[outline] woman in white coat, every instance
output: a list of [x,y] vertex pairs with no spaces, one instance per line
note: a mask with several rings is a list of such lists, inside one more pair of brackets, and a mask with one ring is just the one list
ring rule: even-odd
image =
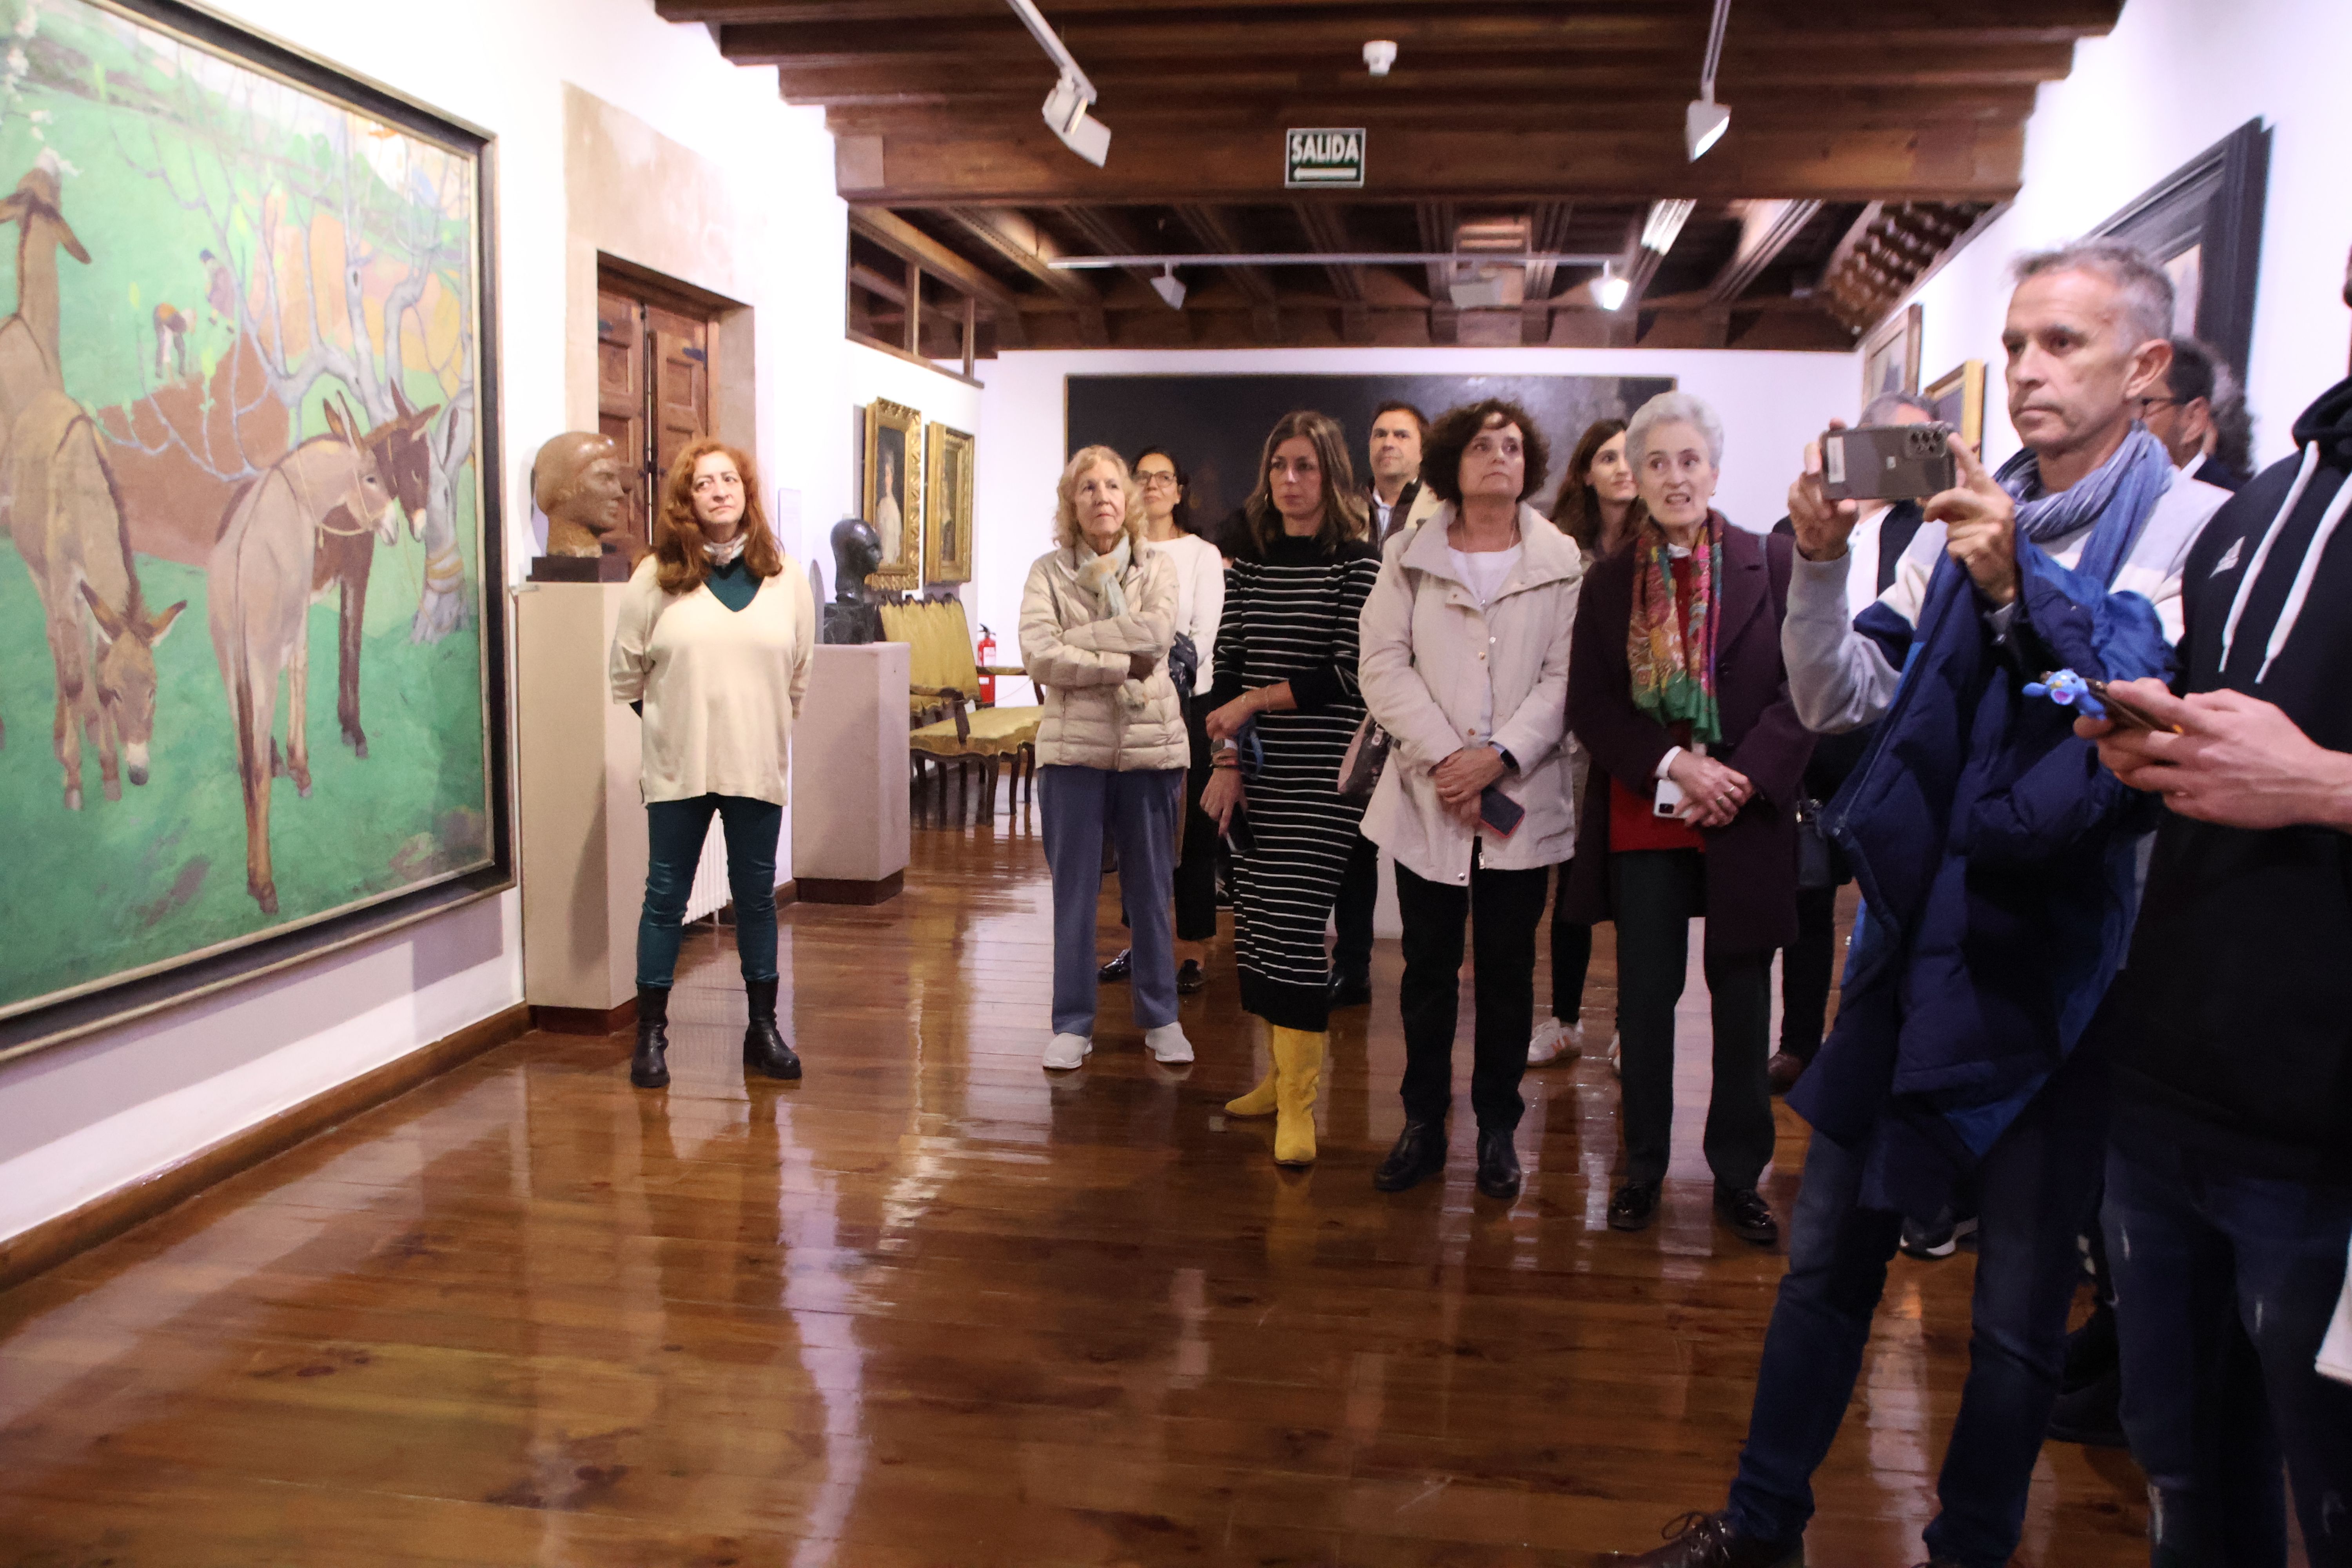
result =
[[1522,1172],[1513,1144],[1533,1001],[1534,947],[1551,869],[1574,853],[1570,768],[1563,743],[1570,637],[1582,568],[1578,547],[1525,500],[1544,480],[1548,452],[1531,416],[1512,402],[1492,399],[1447,412],[1425,438],[1423,481],[1447,504],[1433,517],[1391,540],[1361,618],[1360,684],[1367,709],[1391,738],[1391,752],[1363,823],[1363,832],[1393,857],[1403,929],[1404,1130],[1373,1179],[1381,1191],[1401,1191],[1444,1169],[1465,923],[1475,931],[1476,1020],[1472,1099],[1479,1130],[1476,1186],[1506,1202],[1518,1194]]
[[1095,938],[1106,833],[1116,846],[1131,922],[1132,1014],[1153,1057],[1165,1063],[1190,1062],[1193,1053],[1178,1023],[1171,926],[1172,872],[1189,743],[1166,660],[1174,635],[1178,585],[1172,562],[1143,540],[1140,500],[1124,460],[1108,447],[1090,447],[1073,457],[1059,483],[1055,548],[1034,563],[1024,591],[1019,639],[1027,673],[1045,691],[1045,712],[1036,745],[1044,842],[1052,879],[1055,927],[1053,1033],[1043,1060],[1048,1070],[1076,1069],[1091,1051],[1097,984]]

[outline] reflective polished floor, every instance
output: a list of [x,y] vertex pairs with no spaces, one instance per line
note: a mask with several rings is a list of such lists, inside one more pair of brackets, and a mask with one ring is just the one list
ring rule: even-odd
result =
[[[1676,1163],[1660,1224],[1632,1237],[1604,1228],[1617,1089],[1600,1059],[1528,1074],[1524,1195],[1507,1209],[1472,1190],[1465,999],[1453,1163],[1444,1181],[1384,1198],[1368,1178],[1400,1122],[1395,943],[1381,944],[1374,1008],[1340,1016],[1313,1172],[1275,1170],[1269,1122],[1225,1122],[1219,1109],[1260,1067],[1223,952],[1183,1016],[1201,1061],[1170,1071],[1142,1055],[1122,988],[1106,988],[1096,1056],[1075,1075],[1041,1072],[1050,983],[1048,892],[1032,826],[919,830],[904,896],[874,909],[788,908],[780,955],[804,1082],[746,1085],[737,1058],[743,1006],[730,952],[698,935],[676,997],[672,1088],[633,1091],[624,1042],[527,1036],[0,1297],[0,1564],[776,1564],[909,1568],[1107,1564],[1551,1565],[1645,1546],[1682,1510],[1718,1506],[1743,1430],[1760,1339],[1782,1261],[1716,1226],[1698,1143],[1706,1092],[1704,988],[1685,994]],[[1971,1258],[1895,1260],[1859,1394],[1820,1483],[1812,1568],[1899,1568],[1915,1561],[1965,1364]],[[2041,1459],[2021,1562],[2054,1568],[2117,1568],[2145,1561],[2140,1482],[2124,1455],[2053,1445]],[[1770,1196],[1786,1214],[1805,1133],[1785,1109]],[[1605,1044],[1612,991],[1605,930],[1586,1005],[1596,1047]]]

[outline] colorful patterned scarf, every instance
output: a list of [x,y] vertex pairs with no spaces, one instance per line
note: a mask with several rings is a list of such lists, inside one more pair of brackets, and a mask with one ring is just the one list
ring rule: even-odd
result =
[[1636,563],[1627,641],[1632,697],[1635,708],[1665,724],[1687,723],[1691,744],[1713,744],[1722,740],[1716,673],[1717,592],[1723,570],[1723,519],[1711,510],[1700,539],[1690,556],[1691,585],[1687,622],[1678,611],[1667,538],[1656,521],[1645,518],[1631,547]]

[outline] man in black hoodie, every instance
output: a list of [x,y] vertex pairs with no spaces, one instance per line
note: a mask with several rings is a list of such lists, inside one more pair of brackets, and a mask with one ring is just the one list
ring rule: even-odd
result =
[[2313,1568],[2352,1564],[2352,1389],[2314,1369],[2344,1285],[2352,1226],[2352,378],[2324,395],[2294,425],[2298,455],[2263,472],[2214,516],[2187,558],[2180,696],[2150,680],[2116,689],[2177,732],[2114,731],[2084,720],[2105,763],[2126,785],[2162,794],[2167,804],[2128,958],[2102,1014],[2117,1091],[2104,1215],[2123,1355],[2123,1425],[2151,1488],[2151,1529],[2158,1563],[2284,1563],[2283,1451]]

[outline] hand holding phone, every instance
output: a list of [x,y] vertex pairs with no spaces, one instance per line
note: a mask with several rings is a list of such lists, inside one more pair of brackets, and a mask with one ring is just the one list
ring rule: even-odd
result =
[[1479,820],[1487,828],[1506,838],[1514,833],[1525,816],[1525,808],[1496,785],[1487,785],[1479,796]]

